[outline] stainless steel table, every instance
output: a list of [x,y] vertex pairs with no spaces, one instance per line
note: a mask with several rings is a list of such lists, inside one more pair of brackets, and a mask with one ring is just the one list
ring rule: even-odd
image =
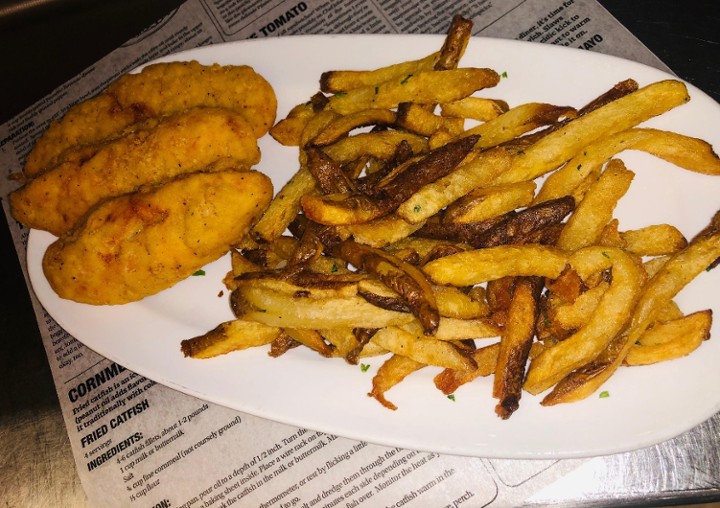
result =
[[[87,502],[78,480],[53,383],[24,280],[5,220],[0,225],[0,249],[3,257],[0,269],[4,304],[0,310],[0,506],[83,506]],[[180,4],[180,0],[41,0],[28,1],[0,0],[0,91],[0,123],[4,122]],[[602,0],[602,4],[680,76],[720,101],[720,34],[716,0],[633,0]],[[720,501],[720,484],[719,480],[702,492],[670,491],[665,498],[667,504],[676,504]],[[627,492],[627,505],[645,506],[646,501]],[[11,168],[3,168],[5,176]]]

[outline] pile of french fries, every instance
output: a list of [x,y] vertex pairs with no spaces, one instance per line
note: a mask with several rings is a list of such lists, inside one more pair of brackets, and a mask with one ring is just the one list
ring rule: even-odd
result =
[[299,147],[299,169],[279,192],[246,241],[232,252],[232,269],[225,280],[236,319],[181,344],[185,356],[207,358],[250,347],[267,346],[274,357],[300,345],[355,365],[365,357],[382,355],[385,360],[374,375],[370,395],[391,410],[397,407],[385,397],[388,390],[427,365],[439,369],[434,385],[447,395],[478,377],[492,376],[497,415],[506,420],[518,409],[522,393],[544,394],[544,406],[580,400],[595,392],[620,367],[655,363],[687,355],[709,337],[712,315],[709,309],[685,315],[673,300],[678,291],[720,258],[720,215],[713,217],[704,231],[688,241],[676,227],[664,224],[623,231],[613,213],[635,176],[616,155],[626,149],[645,151],[687,170],[720,176],[720,161],[707,142],[676,133],[637,127],[643,122],[690,100],[684,83],[671,79],[642,87],[628,78],[580,109],[536,102],[509,107],[504,101],[480,96],[502,79],[494,70],[458,66],[471,36],[471,22],[456,15],[441,48],[427,57],[369,71],[330,71],[321,76],[319,93],[294,108],[270,132],[280,144]]

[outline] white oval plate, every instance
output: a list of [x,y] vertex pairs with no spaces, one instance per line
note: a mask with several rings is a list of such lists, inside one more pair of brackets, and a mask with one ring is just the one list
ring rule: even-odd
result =
[[[597,394],[579,403],[544,408],[538,398],[524,394],[520,409],[506,422],[495,416],[489,377],[458,389],[454,403],[435,389],[432,380],[437,370],[428,368],[417,372],[388,394],[400,408],[393,412],[366,396],[381,359],[368,360],[371,367],[365,372],[340,360],[329,360],[300,347],[274,360],[263,347],[208,360],[186,359],[179,350],[180,341],[203,333],[232,317],[221,280],[229,268],[228,257],[208,266],[206,277],[193,277],[160,294],[132,304],[99,308],[60,299],[50,288],[41,270],[42,253],[54,237],[44,232],[31,231],[28,249],[28,264],[33,288],[45,308],[69,333],[100,354],[144,376],[191,395],[275,421],[375,443],[450,454],[507,458],[558,458],[591,456],[635,449],[669,439],[697,425],[720,410],[720,338],[717,325],[712,328],[715,337],[687,358],[649,367],[623,368],[603,387],[611,396],[600,399]],[[306,101],[317,89],[321,71],[372,68],[425,55],[440,48],[442,37],[425,35],[365,35],[361,36],[302,36],[214,45],[170,56],[163,60],[197,60],[202,63],[250,64],[270,81],[279,96],[278,118],[282,118],[294,104]],[[672,76],[636,63],[589,52],[539,44],[474,37],[462,61],[463,66],[489,67],[507,75],[498,86],[483,95],[506,100],[511,106],[536,101],[579,107],[627,77],[643,85]],[[720,205],[720,179],[684,171],[645,154],[627,151],[621,157],[638,175],[617,210],[622,230],[665,222],[675,225],[689,237],[701,229]],[[720,147],[720,106],[691,85],[691,102],[645,124],[703,138]],[[267,136],[261,140],[263,159],[259,167],[272,177],[277,190],[297,168],[297,149],[281,147]],[[686,312],[717,307],[719,270],[703,274],[676,299]]]

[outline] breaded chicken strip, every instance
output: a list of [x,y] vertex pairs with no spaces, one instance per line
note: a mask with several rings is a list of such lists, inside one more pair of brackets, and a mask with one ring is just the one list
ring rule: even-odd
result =
[[179,178],[151,189],[109,199],[92,210],[73,230],[50,245],[43,258],[43,270],[51,286],[60,297],[94,305],[121,304],[136,301],[170,287],[226,253],[231,245],[239,241],[269,204],[273,191],[271,181],[264,174],[254,171],[228,171],[212,173],[197,173]]
[[220,107],[230,109],[244,116],[251,126],[256,139],[265,134],[274,122],[277,104],[276,96],[270,84],[249,66],[224,66],[216,65],[204,66],[195,61],[152,64],[146,67],[140,73],[124,75],[97,96],[74,106],[60,119],[52,123],[38,140],[27,158],[24,170],[25,177],[30,177],[55,164],[62,153],[73,146],[92,144],[115,136],[129,126],[144,119],[171,114],[193,107]]
[[58,236],[69,230],[78,219],[92,206],[103,199],[134,191],[143,185],[154,184],[179,175],[201,170],[226,168],[230,166],[248,169],[260,160],[260,152],[252,129],[242,116],[232,111],[214,108],[196,108],[163,118],[149,129],[137,131],[103,145],[89,159],[79,158],[68,160],[39,175],[11,194],[10,201],[13,216],[25,226],[48,231]]

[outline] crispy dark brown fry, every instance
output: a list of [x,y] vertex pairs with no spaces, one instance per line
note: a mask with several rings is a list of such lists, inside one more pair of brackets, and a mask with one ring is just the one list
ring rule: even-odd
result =
[[449,143],[429,152],[419,160],[410,164],[404,170],[373,190],[370,195],[358,192],[350,193],[339,193],[322,196],[305,195],[301,202],[305,214],[313,221],[329,225],[353,224],[372,220],[388,214],[409,198],[422,187],[450,173],[468,154],[478,140],[478,136],[469,136],[456,141]]
[[350,263],[360,270],[375,274],[383,283],[396,292],[406,301],[413,313],[421,323],[426,334],[431,335],[436,331],[439,324],[440,315],[432,289],[425,276],[419,269],[382,250],[363,245],[350,240],[344,240],[333,253],[334,254]]
[[348,176],[344,173],[341,166],[318,148],[313,146],[308,146],[305,150],[307,157],[306,166],[316,180],[321,191],[326,194],[337,192],[354,192],[355,186]]
[[457,13],[453,18],[452,22],[447,34],[438,59],[434,66],[434,70],[444,70],[457,68],[459,61],[464,53],[472,33],[472,29],[473,25],[472,21],[464,18]]
[[508,318],[502,334],[495,373],[493,388],[493,396],[499,400],[495,410],[502,419],[508,419],[519,407],[527,360],[535,333],[535,324],[537,312],[537,303],[542,285],[542,278],[520,278],[515,282],[512,299],[509,307]]
[[531,233],[561,222],[564,218],[574,210],[575,204],[572,196],[565,197],[549,201],[530,207],[511,215],[497,225],[480,235],[468,241],[474,248],[484,248],[517,243]]

